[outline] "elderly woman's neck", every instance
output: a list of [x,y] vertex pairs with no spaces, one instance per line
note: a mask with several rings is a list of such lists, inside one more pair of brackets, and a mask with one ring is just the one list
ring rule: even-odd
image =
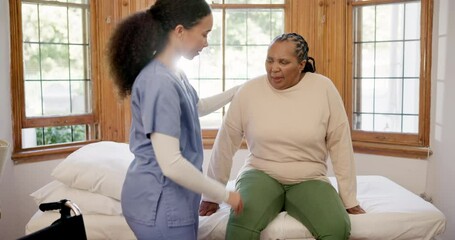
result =
[[302,71],[300,75],[300,80],[303,79],[303,78],[305,75],[307,73]]

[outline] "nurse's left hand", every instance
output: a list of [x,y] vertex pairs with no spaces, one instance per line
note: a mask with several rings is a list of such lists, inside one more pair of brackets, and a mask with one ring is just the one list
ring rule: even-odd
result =
[[230,192],[229,194],[229,198],[227,202],[229,204],[236,215],[240,214],[243,210],[243,202],[242,200],[239,192]]

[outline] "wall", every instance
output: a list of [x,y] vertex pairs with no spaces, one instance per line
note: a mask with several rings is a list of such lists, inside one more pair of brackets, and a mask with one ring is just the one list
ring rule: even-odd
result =
[[[428,168],[428,175],[432,177],[430,190],[437,205],[447,214],[449,219],[455,217],[453,202],[453,193],[445,190],[453,182],[453,177],[447,172],[455,166],[449,157],[455,155],[453,151],[454,140],[453,127],[449,125],[454,119],[453,112],[449,106],[449,101],[454,102],[453,96],[446,95],[446,99],[438,105],[436,110],[441,113],[447,113],[452,111],[452,115],[443,118],[445,124],[438,125],[438,132],[445,133],[438,144],[434,144],[435,155],[428,161],[377,156],[361,154],[356,154],[357,168],[357,174],[373,174],[386,176],[416,193],[422,193],[425,189]],[[60,161],[55,160],[42,162],[14,165],[12,161],[7,161],[6,167],[0,183],[0,206],[2,210],[2,217],[0,221],[0,239],[16,239],[24,234],[25,224],[37,209],[29,194],[51,180],[50,174],[52,170]],[[10,51],[9,46],[9,23],[8,0],[0,0],[0,139],[12,140],[11,106],[11,102],[9,78]],[[455,62],[453,51],[451,56],[448,48],[441,51],[434,50],[434,54],[447,54],[447,59],[443,58],[440,64],[444,66],[445,60]],[[240,164],[246,155],[246,151],[240,151],[236,156],[236,163]],[[455,75],[453,68],[451,74],[447,73],[451,69],[447,67],[446,78],[441,78],[444,80]],[[448,229],[447,239],[455,239],[452,229]],[[450,28],[455,29],[455,21],[452,17]],[[208,149],[205,153],[206,159],[211,154]],[[451,11],[455,10],[452,2]],[[443,1],[448,5],[450,0]],[[452,40],[455,34],[451,32]],[[452,136],[448,135],[451,129]],[[442,179],[437,176],[444,175]],[[440,172],[445,174],[434,174]],[[429,162],[432,166],[428,167]]]
[[[13,162],[7,159],[3,174],[0,178],[0,207],[2,215],[0,221],[0,239],[15,239],[23,235],[25,224],[32,214],[36,211],[37,207],[28,195],[36,189],[46,183],[50,180],[49,174],[58,161],[48,161],[37,164],[14,165]],[[9,24],[8,0],[0,0],[0,138],[12,143],[11,100],[9,74],[10,71]]]
[[455,64],[455,2],[451,0],[435,0],[434,13],[433,46],[432,96],[431,133],[431,147],[434,153],[430,159],[428,167],[427,192],[432,198],[435,205],[446,215],[447,221],[447,226],[446,231],[442,234],[441,239],[455,239],[455,193],[452,186],[455,182],[455,147],[455,109],[453,105],[455,101]]

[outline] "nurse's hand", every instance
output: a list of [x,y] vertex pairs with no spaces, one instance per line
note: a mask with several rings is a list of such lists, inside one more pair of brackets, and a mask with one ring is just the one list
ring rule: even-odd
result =
[[241,213],[243,209],[243,202],[242,200],[239,192],[231,192],[230,191],[228,200],[227,202],[231,207],[235,214],[237,215]]
[[200,205],[199,211],[199,215],[202,216],[209,216],[216,212],[219,208],[219,204],[217,203],[205,201],[202,201]]

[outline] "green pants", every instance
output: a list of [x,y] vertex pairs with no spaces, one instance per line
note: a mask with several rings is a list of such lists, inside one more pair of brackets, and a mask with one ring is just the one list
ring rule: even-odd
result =
[[260,239],[260,232],[282,211],[287,211],[287,213],[305,225],[316,239],[333,240],[341,240],[349,238],[351,228],[349,217],[339,197],[337,192],[330,183],[318,180],[311,180],[292,185],[283,185],[271,177],[259,170],[249,170],[242,174],[236,184],[236,188],[240,192],[244,205],[243,213],[236,215],[231,212],[226,233],[226,239],[237,240],[243,240]]

